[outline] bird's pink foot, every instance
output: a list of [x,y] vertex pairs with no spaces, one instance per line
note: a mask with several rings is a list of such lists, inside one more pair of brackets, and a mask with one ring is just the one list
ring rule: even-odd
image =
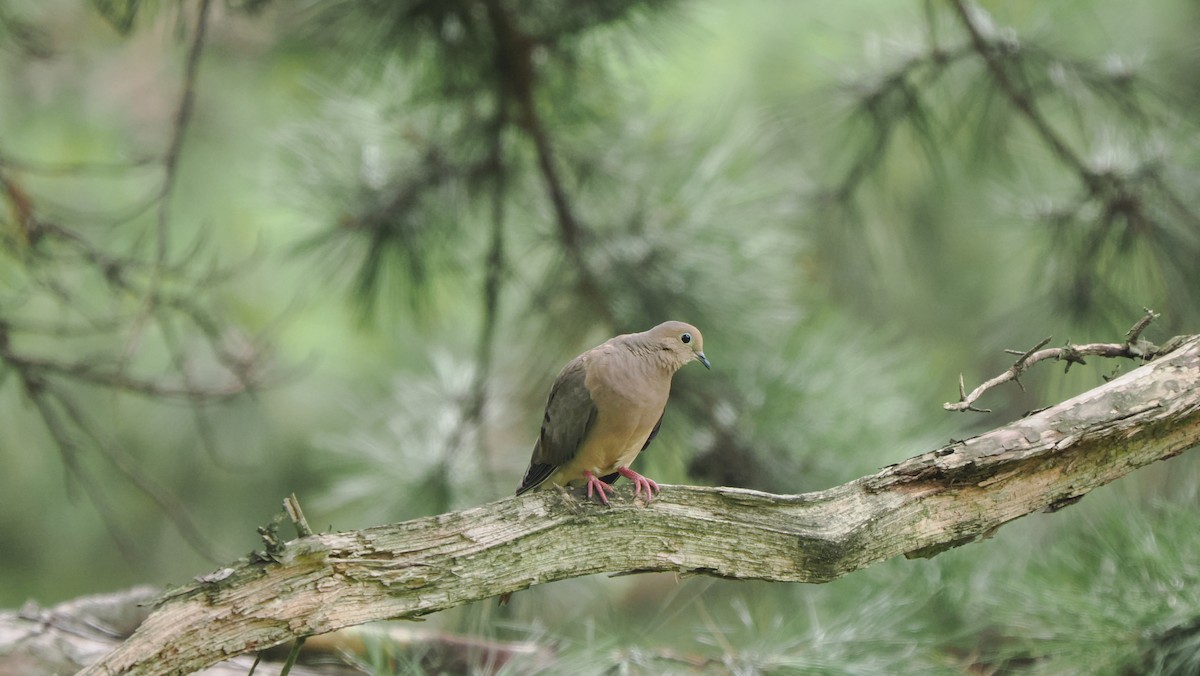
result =
[[605,505],[609,505],[606,492],[614,492],[615,490],[612,486],[604,482],[590,471],[584,471],[584,475],[587,481],[587,496],[590,500],[595,492],[601,503]]
[[652,480],[626,467],[622,467],[617,470],[619,474],[634,482],[636,498],[645,489],[647,504],[653,500],[653,495],[660,490],[658,484]]

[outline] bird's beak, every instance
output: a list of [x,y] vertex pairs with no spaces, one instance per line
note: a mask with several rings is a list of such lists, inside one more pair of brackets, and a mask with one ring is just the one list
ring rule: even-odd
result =
[[696,353],[696,359],[702,363],[707,369],[711,370],[711,365],[709,361],[706,357],[703,352],[698,352],[700,353]]

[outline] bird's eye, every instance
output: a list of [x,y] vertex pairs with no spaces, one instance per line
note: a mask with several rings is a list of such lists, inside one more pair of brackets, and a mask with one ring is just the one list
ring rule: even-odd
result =
[[684,332],[680,337],[680,340],[685,344],[689,344],[692,340],[692,334]]

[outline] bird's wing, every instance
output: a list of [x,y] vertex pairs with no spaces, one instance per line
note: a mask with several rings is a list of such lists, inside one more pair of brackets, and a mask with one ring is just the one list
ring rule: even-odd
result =
[[547,479],[556,468],[569,462],[573,459],[594,424],[597,414],[597,407],[586,385],[588,357],[586,353],[568,364],[559,375],[551,388],[539,437],[534,449],[530,464],[517,491],[519,495],[537,486]]

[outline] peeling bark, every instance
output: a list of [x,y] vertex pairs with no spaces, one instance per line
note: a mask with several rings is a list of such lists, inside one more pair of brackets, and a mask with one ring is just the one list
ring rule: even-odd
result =
[[1200,441],[1200,337],[1190,337],[1171,353],[1067,401],[987,433],[923,454],[830,490],[797,495],[775,495],[742,489],[666,486],[651,506],[634,501],[626,485],[608,509],[553,490],[506,499],[475,508],[366,530],[308,536],[283,544],[267,562],[240,561],[168,594],[129,640],[82,674],[160,674],[194,670],[241,653],[374,620],[416,617],[542,583],[591,574],[660,571],[791,582],[826,582],[895,555],[926,556],[988,536],[1004,523],[1039,510],[1053,511],[1145,464],[1177,455]]

